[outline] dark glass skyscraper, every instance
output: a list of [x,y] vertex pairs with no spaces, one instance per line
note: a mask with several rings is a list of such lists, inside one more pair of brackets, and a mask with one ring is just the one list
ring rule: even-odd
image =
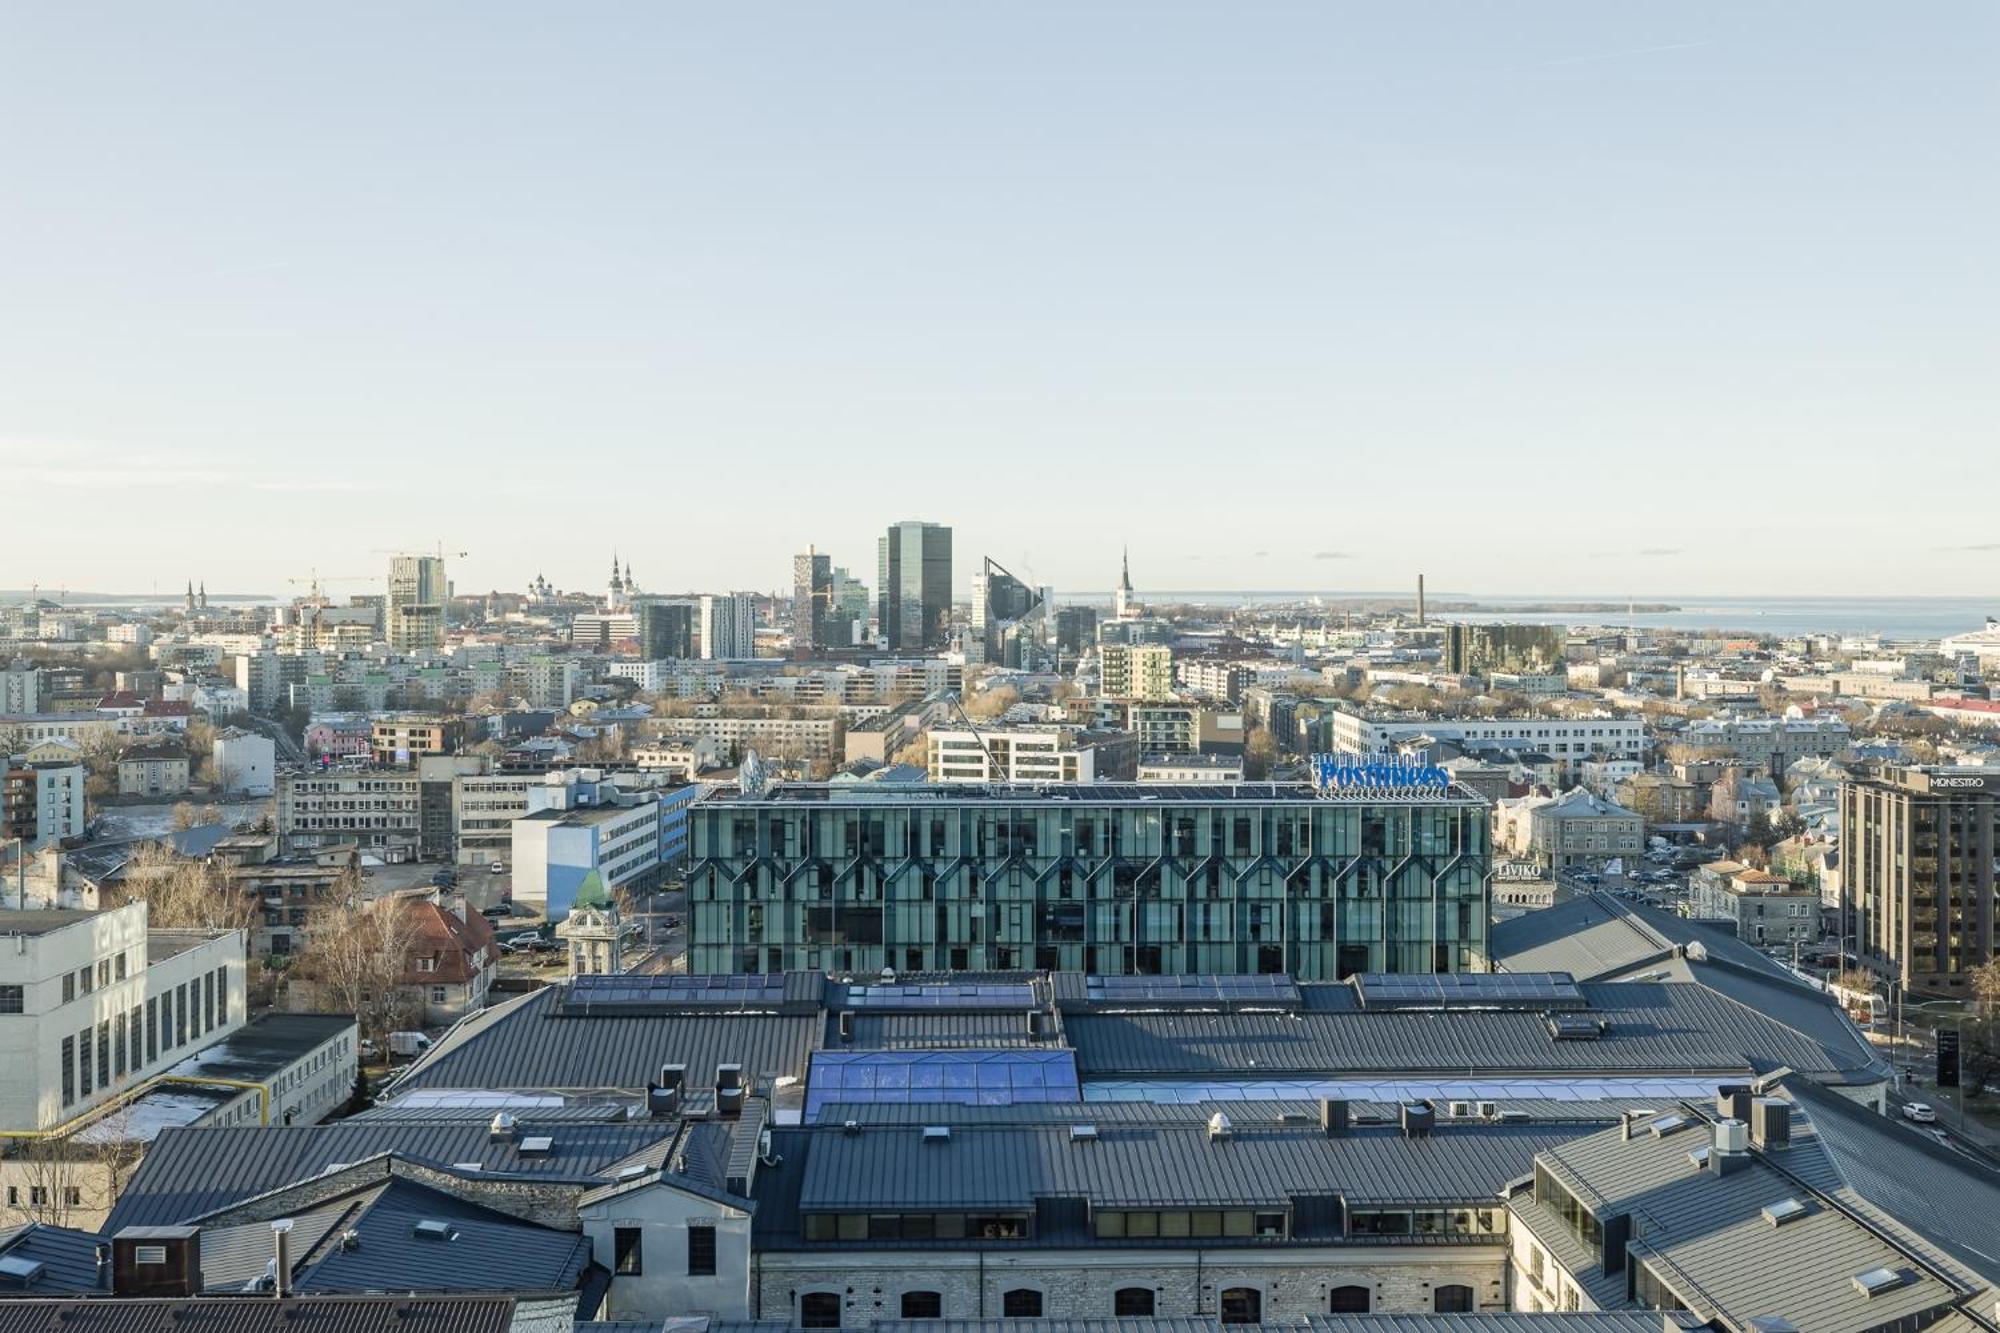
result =
[[673,603],[642,601],[634,609],[642,658],[646,660],[684,659],[694,657],[693,638],[694,608],[685,602]]
[[808,656],[826,646],[826,627],[833,591],[830,557],[809,546],[807,551],[794,556],[793,648],[795,656]]
[[878,544],[878,611],[882,636],[891,651],[930,651],[948,646],[952,598],[952,530],[944,525],[912,520],[893,524]]

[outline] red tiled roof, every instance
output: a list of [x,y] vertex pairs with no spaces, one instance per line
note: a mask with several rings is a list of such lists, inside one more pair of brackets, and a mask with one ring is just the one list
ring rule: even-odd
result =
[[[462,984],[473,979],[479,971],[474,958],[484,949],[490,959],[495,937],[485,916],[472,912],[464,919],[449,909],[428,901],[411,904],[416,933],[408,950],[408,961],[402,981],[404,985]],[[425,960],[433,961],[432,970],[422,970],[418,965]]]

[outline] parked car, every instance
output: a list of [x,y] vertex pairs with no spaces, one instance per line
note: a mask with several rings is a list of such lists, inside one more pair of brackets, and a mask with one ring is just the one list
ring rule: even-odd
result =
[[489,866],[489,873],[495,875],[504,874],[506,868],[504,862],[494,861]]
[[1911,1102],[1905,1104],[1901,1109],[1904,1117],[1913,1122],[1923,1124],[1935,1123],[1937,1117],[1933,1108],[1923,1102]]
[[360,1042],[358,1048],[360,1058],[365,1061],[377,1059],[380,1054],[380,1048],[373,1040],[364,1038]]

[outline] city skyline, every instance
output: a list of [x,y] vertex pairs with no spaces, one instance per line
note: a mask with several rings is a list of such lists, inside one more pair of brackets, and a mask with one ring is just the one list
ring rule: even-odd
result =
[[[1788,8],[1707,3],[1650,11],[1555,3],[1434,13],[1314,7],[1243,18],[1184,5],[1090,6],[1043,25],[907,5],[790,14],[781,39],[750,16],[654,10],[577,28],[525,5],[354,8],[340,27],[256,6],[21,12],[0,55],[0,117],[36,129],[0,144],[0,167],[28,186],[0,229],[0,478],[37,503],[11,509],[6,584],[136,589],[202,572],[212,586],[280,590],[286,576],[374,573],[378,548],[449,544],[461,588],[518,588],[537,573],[583,587],[615,543],[650,587],[783,587],[788,554],[810,541],[860,570],[883,524],[914,511],[951,525],[969,562],[989,554],[1038,584],[1099,587],[1129,542],[1155,588],[1400,588],[1418,563],[1442,583],[1502,593],[1976,594],[2000,581],[1984,486],[1945,484],[1992,450],[1995,277],[1991,10],[1948,2],[1897,15],[1830,2],[1804,30]],[[492,533],[550,533],[531,554]],[[92,542],[67,541],[79,513],[96,520]]]

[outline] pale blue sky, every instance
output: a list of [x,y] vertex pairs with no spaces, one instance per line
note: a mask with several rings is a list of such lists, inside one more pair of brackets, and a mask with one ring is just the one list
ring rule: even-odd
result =
[[597,582],[615,544],[649,588],[780,586],[807,540],[872,581],[875,536],[890,520],[924,516],[956,527],[960,587],[982,552],[1062,589],[1108,586],[1127,540],[1141,587],[1363,589],[1431,585],[1491,593],[1977,593],[2000,588],[2000,282],[1999,19],[1991,3],[1387,1],[1375,4],[805,3],[8,4],[0,26],[0,582],[128,590],[205,576],[210,587],[281,591],[286,574],[379,574],[378,548],[446,542],[460,589]]

